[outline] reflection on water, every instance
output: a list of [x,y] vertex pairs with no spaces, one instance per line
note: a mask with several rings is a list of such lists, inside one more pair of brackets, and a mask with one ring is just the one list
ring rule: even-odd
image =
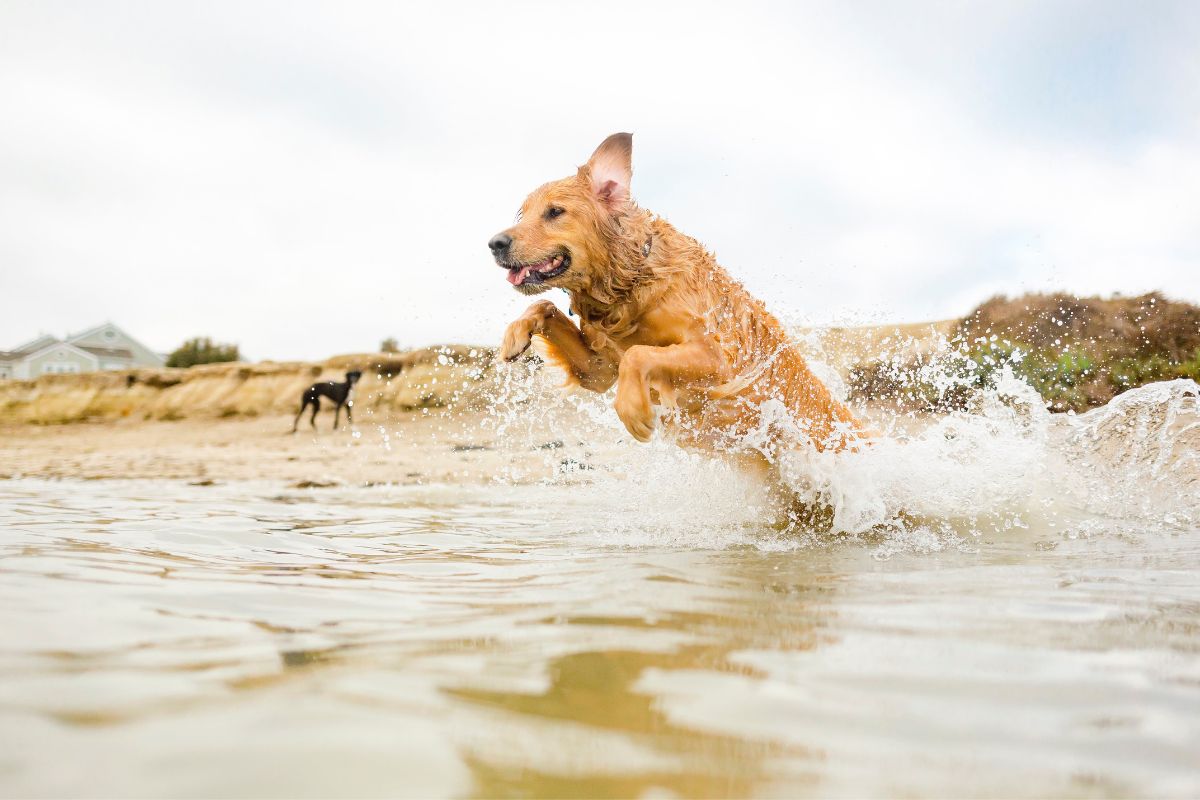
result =
[[162,481],[54,482],[0,481],[0,794],[6,796],[401,796],[1192,795],[1200,791],[1200,531],[1116,525],[1066,534],[1048,522],[986,533],[959,547],[913,550],[856,540],[786,548],[777,530],[718,515],[638,539],[631,519],[595,513],[595,495],[574,484],[510,487],[387,487],[287,490],[266,482],[202,486]]

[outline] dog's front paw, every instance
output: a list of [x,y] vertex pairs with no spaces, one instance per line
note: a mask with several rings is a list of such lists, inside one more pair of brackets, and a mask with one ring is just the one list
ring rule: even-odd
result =
[[638,399],[630,399],[619,392],[614,405],[617,415],[631,435],[639,442],[647,442],[651,439],[655,425],[655,419],[652,407]]
[[556,310],[554,304],[549,301],[538,301],[531,305],[524,314],[508,326],[504,335],[501,346],[497,354],[498,359],[505,361],[515,360],[530,347],[533,335],[541,333],[549,316]]
[[510,324],[506,330],[499,350],[497,354],[498,359],[504,361],[513,361],[525,352],[531,346],[532,336],[536,327],[536,321],[523,317]]

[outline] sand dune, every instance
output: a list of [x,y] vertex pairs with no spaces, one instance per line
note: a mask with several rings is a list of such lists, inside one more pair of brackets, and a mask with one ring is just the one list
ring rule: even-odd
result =
[[456,405],[470,406],[484,396],[494,377],[491,350],[453,345],[420,349],[402,354],[363,354],[339,356],[320,363],[293,362],[233,363],[204,365],[185,369],[158,369],[43,376],[33,381],[0,381],[0,423],[54,424],[121,419],[168,420],[199,418],[250,417],[295,411],[304,388],[319,380],[341,380],[346,370],[359,369],[365,373],[356,393],[355,411],[382,409],[400,411]]

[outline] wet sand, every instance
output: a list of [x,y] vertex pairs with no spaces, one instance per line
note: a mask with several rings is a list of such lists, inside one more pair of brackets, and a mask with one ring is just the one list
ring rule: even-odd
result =
[[253,480],[272,480],[290,485],[329,486],[442,483],[487,484],[502,475],[506,481],[537,481],[564,467],[587,465],[613,454],[630,440],[619,431],[584,427],[569,419],[540,419],[537,427],[504,430],[504,447],[497,447],[498,435],[487,412],[434,410],[375,417],[334,433],[331,414],[320,415],[316,433],[305,423],[293,436],[291,415],[246,418],[163,421],[127,420],[52,426],[10,425],[0,427],[0,477],[109,479],[130,478],[169,478],[193,482]]

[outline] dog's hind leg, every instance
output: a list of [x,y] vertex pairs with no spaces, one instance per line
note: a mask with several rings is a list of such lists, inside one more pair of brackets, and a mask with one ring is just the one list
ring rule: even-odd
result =
[[315,418],[316,418],[320,405],[319,397],[312,400],[312,408],[313,408],[310,420],[310,424],[313,430],[316,430]]
[[335,416],[332,430],[336,432],[339,427],[339,418],[342,405],[340,402],[335,405]]

